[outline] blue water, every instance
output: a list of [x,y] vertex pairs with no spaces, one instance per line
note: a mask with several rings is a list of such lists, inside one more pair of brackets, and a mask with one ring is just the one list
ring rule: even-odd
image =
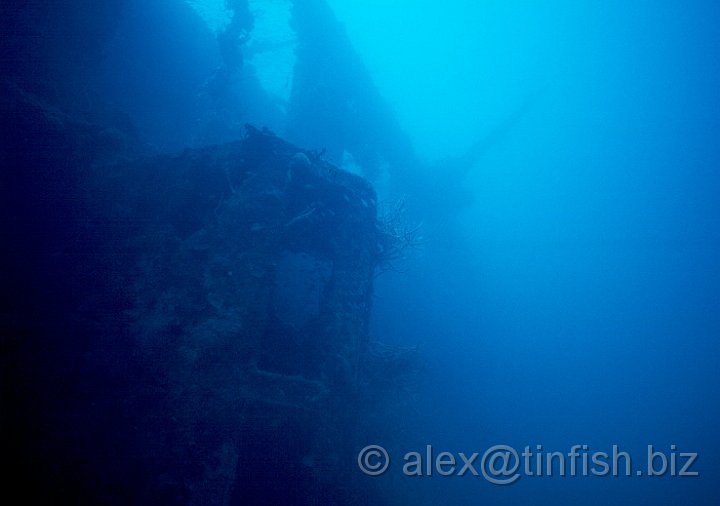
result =
[[448,504],[712,504],[717,497],[719,385],[716,366],[720,357],[720,217],[717,132],[720,125],[720,39],[717,35],[718,6],[711,2],[544,2],[444,2],[442,9],[432,2],[363,2],[362,6],[336,0],[334,5],[418,149],[429,157],[458,152],[515,108],[524,95],[540,89],[538,101],[513,129],[491,146],[464,183],[472,191],[475,202],[453,215],[455,236],[449,245],[441,229],[431,232],[425,252],[410,260],[405,273],[380,278],[373,330],[384,339],[406,344],[417,343],[430,357],[431,390],[421,393],[420,434],[414,446],[473,452],[501,443],[567,452],[572,444],[588,444],[592,450],[611,451],[613,443],[645,460],[647,445],[699,452],[698,478],[524,478],[506,489],[469,479],[434,479],[425,487]]

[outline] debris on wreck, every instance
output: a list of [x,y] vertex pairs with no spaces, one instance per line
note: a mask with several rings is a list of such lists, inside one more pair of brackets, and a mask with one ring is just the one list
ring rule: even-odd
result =
[[[9,379],[23,379],[22,371],[41,366],[54,384],[36,385],[35,404],[18,409],[7,425],[19,443],[8,456],[23,462],[47,462],[47,490],[104,503],[121,494],[136,503],[189,504],[235,504],[259,501],[269,504],[298,494],[313,498],[313,490],[337,503],[350,502],[359,489],[368,498],[367,483],[356,484],[353,490],[338,487],[344,473],[351,473],[353,444],[362,427],[357,418],[370,399],[382,397],[381,368],[407,368],[407,349],[393,359],[391,350],[369,345],[368,332],[374,274],[382,259],[374,189],[360,177],[341,170],[270,133],[247,126],[242,140],[173,155],[152,156],[127,133],[123,144],[107,144],[97,128],[52,111],[28,95],[18,94],[2,103],[4,115],[14,123],[0,147],[2,159],[17,170],[7,174],[3,194],[10,248],[4,298],[9,318],[2,318],[4,336],[14,336],[3,359]],[[278,490],[273,466],[283,466],[295,474],[294,480]],[[53,430],[32,432],[32,442],[23,426],[26,417]],[[18,479],[31,471],[17,466]],[[78,489],[67,489],[69,479]]]

